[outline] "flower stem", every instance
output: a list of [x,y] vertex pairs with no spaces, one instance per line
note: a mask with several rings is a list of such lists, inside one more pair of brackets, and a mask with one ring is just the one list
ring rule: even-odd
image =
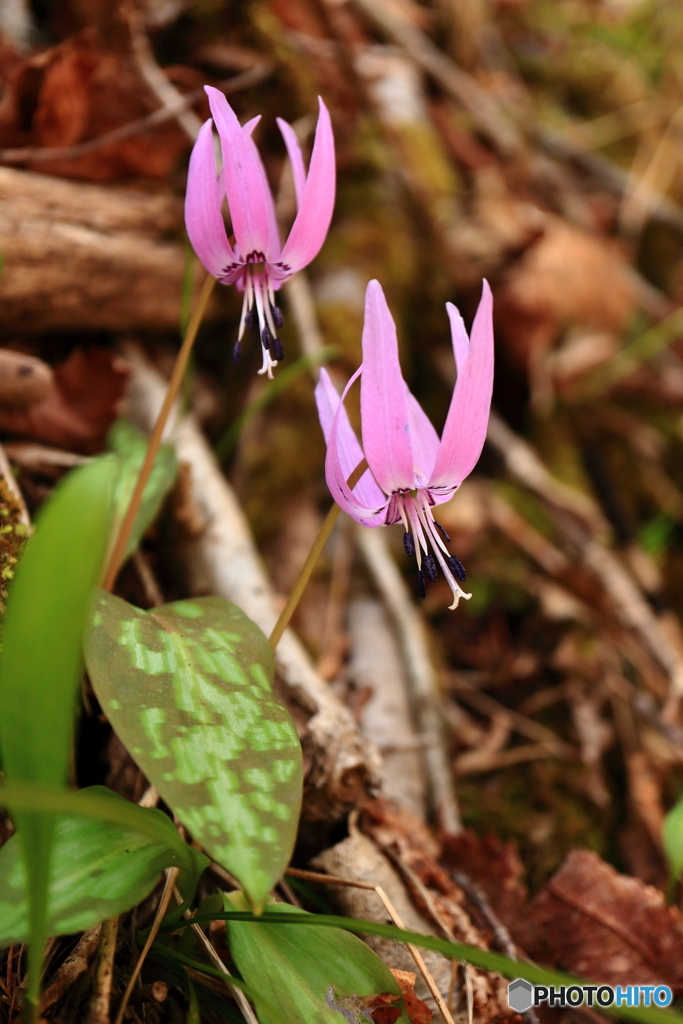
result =
[[190,321],[171,376],[163,403],[151,434],[146,454],[128,507],[111,554],[102,585],[105,590],[111,591],[116,580],[145,487],[148,481],[167,421],[184,376],[190,354],[208,301],[217,280],[210,275],[205,281],[196,306]]
[[[312,546],[301,570],[298,578],[276,623],[269,637],[269,645],[274,650],[288,625],[299,603],[317,561],[330,535],[340,513],[341,509],[335,503],[328,513]],[[353,488],[368,467],[367,461],[363,459],[356,467],[346,482],[349,488]]]

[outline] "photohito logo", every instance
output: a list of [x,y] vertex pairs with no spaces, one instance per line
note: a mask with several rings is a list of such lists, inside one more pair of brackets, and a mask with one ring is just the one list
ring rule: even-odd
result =
[[670,1005],[673,997],[671,987],[664,985],[635,985],[611,987],[606,985],[534,986],[519,977],[508,985],[508,1002],[510,1007],[519,1013],[523,1013],[542,1004],[557,1008],[585,1006],[608,1007],[613,1005],[634,1007],[641,1006],[665,1007]]

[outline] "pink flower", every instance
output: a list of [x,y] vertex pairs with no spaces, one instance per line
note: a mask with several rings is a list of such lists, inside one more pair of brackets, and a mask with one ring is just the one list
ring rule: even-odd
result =
[[[453,609],[461,597],[470,598],[458,585],[467,577],[461,563],[445,547],[450,538],[433,517],[433,507],[448,500],[476,465],[486,437],[493,382],[493,357],[492,294],[486,281],[469,338],[457,308],[447,302],[458,377],[441,439],[401,376],[395,325],[380,284],[374,279],[367,287],[362,342],[363,362],[339,397],[326,371],[322,368],[316,390],[319,417],[327,444],[326,481],[337,504],[361,525],[372,527],[403,522],[405,552],[417,556],[419,591],[425,597],[425,579],[437,579],[437,560],[453,593]],[[361,406],[362,448],[351,426],[343,404],[349,388],[361,375]],[[369,467],[351,490],[346,481],[364,457]]]
[[[239,359],[244,328],[252,325],[256,308],[264,361],[260,371],[272,377],[272,367],[283,358],[282,342],[277,337],[277,328],[282,327],[282,315],[275,302],[275,289],[314,258],[322,246],[330,224],[335,199],[335,166],[334,143],[329,114],[322,98],[308,174],[297,138],[290,125],[277,118],[292,166],[298,211],[287,240],[282,247],[277,224],[275,206],[263,164],[251,136],[261,117],[255,117],[242,127],[223,94],[217,89],[206,86],[212,117],[201,128],[190,159],[185,208],[186,228],[196,253],[208,272],[225,284],[236,284],[244,296],[238,339],[233,351],[235,361]],[[217,177],[212,130],[212,123],[216,125],[222,149],[223,169]],[[228,239],[221,208],[226,195],[235,239],[232,244]]]

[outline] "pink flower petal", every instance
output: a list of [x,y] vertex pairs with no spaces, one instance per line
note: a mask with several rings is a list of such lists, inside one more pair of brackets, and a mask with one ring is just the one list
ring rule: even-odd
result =
[[361,385],[361,413],[363,446],[368,463],[377,482],[386,494],[403,489],[413,489],[416,485],[413,454],[410,432],[411,419],[407,388],[401,374],[395,325],[379,282],[373,280],[368,284],[365,301],[365,313],[362,340],[363,359]]
[[241,266],[229,243],[220,207],[212,131],[212,120],[208,119],[200,130],[190,158],[185,205],[185,219],[188,236],[197,255],[208,272],[217,278],[226,279],[241,272]]
[[292,168],[297,206],[297,210],[301,208],[306,180],[306,175],[301,148],[297,137],[292,127],[280,117],[276,120],[286,146]]
[[[281,242],[274,201],[264,166],[257,147],[249,134],[249,143],[252,149],[254,158],[259,170],[263,184],[267,207],[269,231],[269,241],[266,255],[268,260],[274,260],[278,258],[281,250]],[[251,122],[242,129],[245,133]],[[261,117],[252,119],[256,121]]]
[[336,181],[334,141],[329,114],[323,101],[319,98],[320,109],[309,169],[297,215],[275,270],[286,277],[307,265],[318,253],[325,239],[330,223],[334,206]]
[[450,320],[457,368],[457,379],[434,468],[428,486],[454,490],[469,474],[477,463],[486,438],[492,393],[494,362],[494,345],[492,315],[493,301],[488,283],[484,280],[482,296],[474,321],[467,352],[464,345],[465,332],[459,313],[451,303],[446,304]]
[[345,411],[343,405],[347,393],[361,372],[362,366],[351,378],[345,388],[339,401],[330,429],[325,467],[326,479],[330,491],[336,503],[357,522],[366,526],[379,526],[384,524],[387,508],[391,499],[382,495],[382,506],[369,507],[361,503],[347,485],[347,476],[341,460],[340,441],[339,433],[342,415]]
[[417,400],[408,389],[406,384],[410,427],[410,434],[416,480],[422,480],[425,484],[429,479],[434,465],[440,442],[437,432]]
[[[339,416],[337,432],[337,441],[339,452],[339,463],[344,480],[347,480],[364,456],[361,446],[350,423],[346,409],[342,406]],[[342,401],[326,370],[321,368],[315,394],[319,417],[326,443],[328,443],[337,411]],[[385,503],[386,497],[378,486],[368,469],[351,491],[361,504],[371,508],[377,508]]]
[[252,253],[266,254],[269,243],[270,226],[267,196],[261,170],[255,158],[249,134],[245,134],[223,93],[213,87],[205,86],[212,114],[221,142],[223,156],[225,181],[232,226],[242,259],[246,261]]

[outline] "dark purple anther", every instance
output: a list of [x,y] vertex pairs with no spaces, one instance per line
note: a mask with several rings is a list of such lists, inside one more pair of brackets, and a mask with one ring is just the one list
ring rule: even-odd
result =
[[242,346],[240,341],[238,341],[233,345],[232,354],[232,359],[234,364],[238,364],[240,362],[242,351]]
[[418,580],[418,591],[419,595],[422,599],[426,599],[426,588],[425,583],[424,574],[422,570],[418,570],[417,576]]
[[447,564],[453,575],[458,581],[462,582],[467,579],[467,574],[465,568],[457,557],[453,556],[449,556],[446,560]]
[[414,556],[415,552],[414,538],[411,532],[404,532],[403,539],[404,548],[407,555],[410,557]]
[[430,582],[434,582],[438,576],[438,570],[434,559],[432,556],[426,555],[423,560],[424,568],[427,578]]
[[283,327],[284,321],[283,315],[281,310],[277,305],[273,305],[271,308],[274,323],[278,330]]
[[254,318],[254,310],[250,308],[247,312],[245,316],[244,322],[246,330],[251,330],[253,326]]
[[272,358],[277,362],[284,360],[284,350],[282,341],[277,337],[272,339],[272,343],[271,347],[272,353]]
[[434,519],[434,525],[435,525],[446,542],[450,542],[451,539],[447,532],[441,524]]
[[261,341],[263,348],[267,350],[270,348],[271,340],[271,335],[268,327],[264,326],[261,332]]

